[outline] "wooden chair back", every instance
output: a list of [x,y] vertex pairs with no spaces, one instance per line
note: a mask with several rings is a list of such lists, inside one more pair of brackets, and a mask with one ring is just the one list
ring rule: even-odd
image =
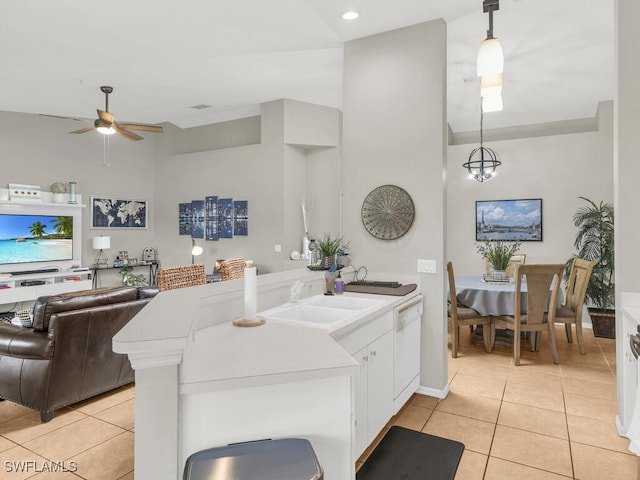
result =
[[[526,296],[527,300],[526,313],[526,320],[527,330],[533,329],[533,325],[542,325],[548,317],[548,322],[553,323],[555,316],[555,311],[560,283],[564,269],[564,264],[524,264],[517,267],[515,281],[515,297],[514,314],[517,323],[522,321],[522,285],[526,277]],[[548,305],[550,307],[547,315]]]
[[586,291],[595,262],[589,261],[576,257],[573,261],[566,289],[566,299],[564,305],[571,308],[580,318],[582,314],[582,309],[585,299]]

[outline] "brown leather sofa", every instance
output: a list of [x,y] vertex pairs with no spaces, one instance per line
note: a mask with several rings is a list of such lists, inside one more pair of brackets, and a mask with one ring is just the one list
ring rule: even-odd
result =
[[109,287],[38,298],[34,305],[32,329],[5,323],[0,323],[0,397],[40,411],[42,422],[50,421],[53,411],[129,383],[134,380],[134,374],[127,356],[112,352],[112,337],[155,296],[157,290],[144,287]]

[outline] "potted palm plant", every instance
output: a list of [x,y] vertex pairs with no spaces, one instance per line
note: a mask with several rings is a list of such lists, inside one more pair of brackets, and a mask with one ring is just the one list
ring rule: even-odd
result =
[[587,286],[586,294],[587,302],[593,306],[588,308],[592,323],[595,337],[615,338],[615,295],[614,272],[614,209],[612,204],[603,202],[598,204],[584,197],[578,197],[588,203],[575,211],[573,218],[574,224],[578,229],[574,243],[577,253],[567,262],[567,273],[570,269],[573,259],[577,257],[596,262]]

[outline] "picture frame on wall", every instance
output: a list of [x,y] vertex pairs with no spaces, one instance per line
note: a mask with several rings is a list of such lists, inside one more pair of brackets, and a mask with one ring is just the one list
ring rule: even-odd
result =
[[475,207],[476,241],[492,240],[497,241],[542,241],[543,237],[542,210],[542,198],[528,199],[477,201]]
[[234,201],[234,236],[248,236],[248,201],[244,200]]
[[144,200],[132,200],[107,197],[91,196],[91,229],[148,229],[148,201]]

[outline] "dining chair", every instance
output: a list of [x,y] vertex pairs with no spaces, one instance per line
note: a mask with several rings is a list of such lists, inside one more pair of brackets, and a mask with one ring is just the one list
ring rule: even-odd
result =
[[555,310],[555,323],[564,323],[568,343],[573,343],[571,325],[575,323],[576,329],[576,336],[580,354],[584,355],[586,352],[584,344],[582,329],[582,312],[585,299],[586,291],[595,262],[589,261],[579,258],[575,258],[572,263],[566,288],[564,305]]
[[492,340],[495,336],[491,320],[491,316],[483,316],[474,309],[457,305],[457,299],[454,273],[452,262],[447,262],[447,269],[449,284],[450,301],[448,307],[447,317],[451,326],[452,334],[452,357],[457,358],[459,347],[459,326],[472,326],[483,325],[483,341],[486,353],[491,353],[493,347]]
[[180,288],[204,284],[206,283],[206,279],[204,265],[200,264],[191,264],[193,265],[176,266],[174,267],[162,268],[158,270],[158,287],[160,291],[170,290]]
[[509,278],[514,278],[516,268],[519,265],[525,264],[526,258],[526,254],[519,253],[511,256],[509,263],[507,267],[506,272]]
[[[553,363],[558,365],[559,361],[554,323],[556,307],[548,309],[548,305],[556,306],[560,282],[564,268],[564,264],[523,264],[516,267],[515,278],[514,316],[493,316],[493,328],[513,330],[513,350],[514,362],[517,367],[520,363],[521,332],[529,332],[530,342],[534,342],[533,337],[539,332],[548,331]],[[526,303],[522,300],[525,295]],[[524,311],[522,306],[526,305]]]

